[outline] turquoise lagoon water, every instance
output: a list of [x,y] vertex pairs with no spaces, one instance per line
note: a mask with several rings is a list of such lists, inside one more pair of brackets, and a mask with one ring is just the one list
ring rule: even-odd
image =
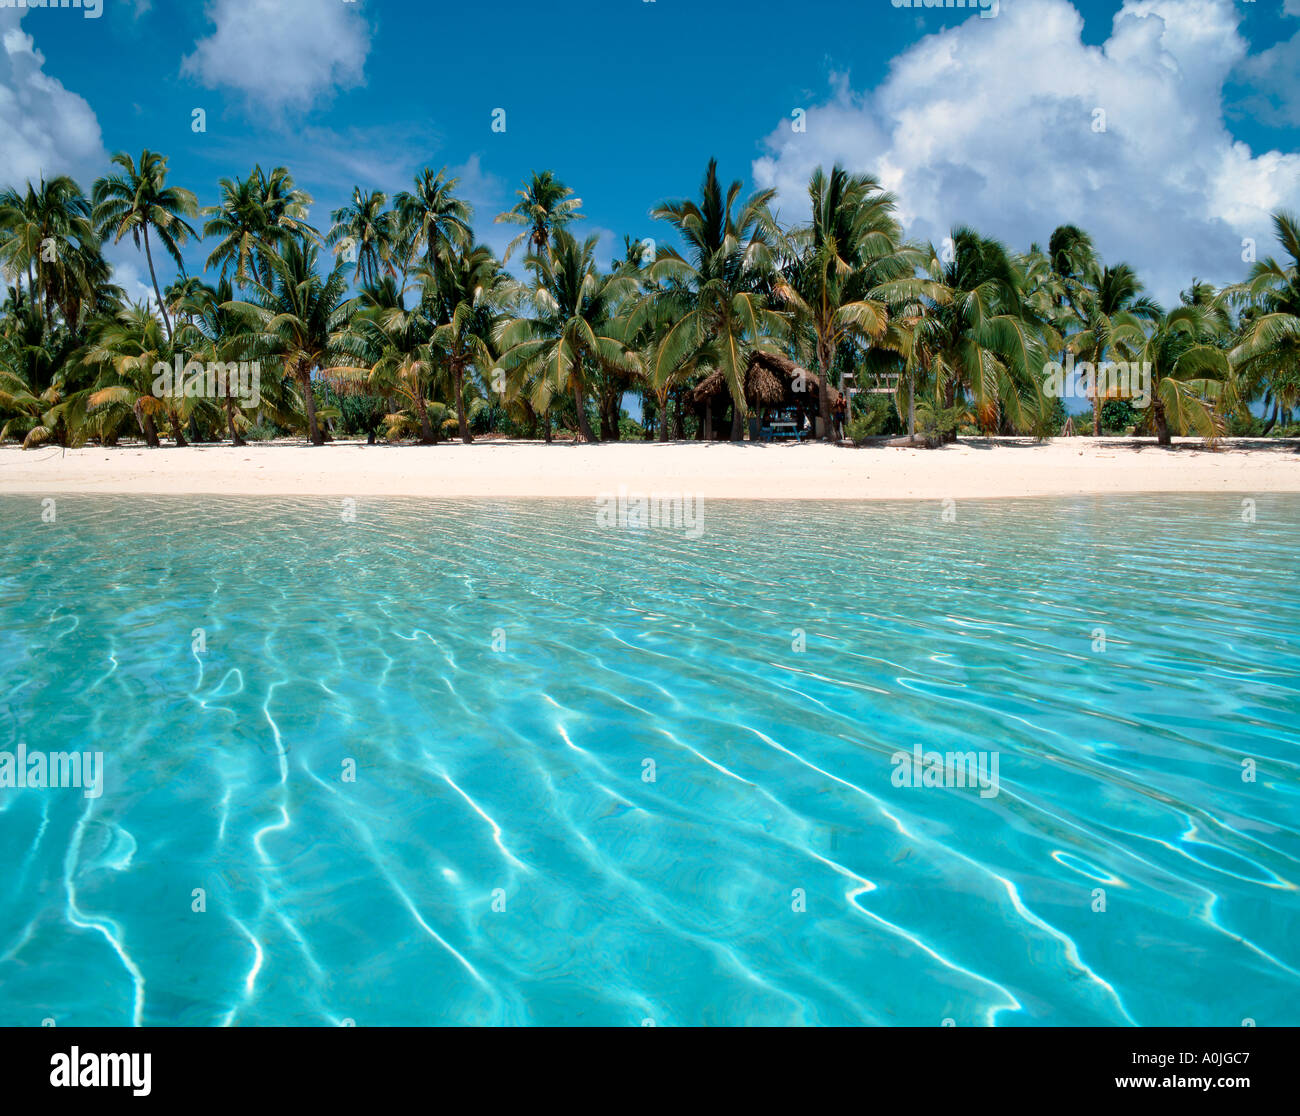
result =
[[[701,537],[670,529],[600,529],[592,503],[359,500],[350,523],[336,500],[67,497],[43,524],[39,498],[0,498],[0,750],[103,750],[103,795],[70,788],[0,788],[0,1023],[77,1025],[698,1024],[1106,1025],[1300,1023],[1300,729],[1300,498],[1259,497],[1256,522],[1243,522],[1239,496],[963,502],[946,524],[939,504],[707,504]],[[997,753],[999,790],[894,786],[892,755],[915,749]]]

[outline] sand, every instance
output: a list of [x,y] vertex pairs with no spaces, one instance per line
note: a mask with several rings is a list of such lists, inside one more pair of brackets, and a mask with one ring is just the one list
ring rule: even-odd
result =
[[1295,441],[1229,440],[1210,453],[1198,439],[1178,440],[1172,450],[1127,438],[1072,438],[1037,444],[1031,439],[973,439],[934,450],[876,445],[859,448],[810,444],[640,443],[577,445],[481,440],[472,445],[392,446],[337,442],[318,448],[296,442],[231,446],[82,448],[77,450],[0,448],[0,494],[116,493],[464,497],[545,497],[592,499],[626,486],[630,493],[681,493],[710,499],[959,499],[1121,493],[1240,493],[1300,492],[1300,459]]

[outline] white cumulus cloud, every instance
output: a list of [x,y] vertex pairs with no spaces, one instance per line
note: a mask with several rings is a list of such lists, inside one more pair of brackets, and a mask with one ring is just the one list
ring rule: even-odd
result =
[[304,110],[338,89],[352,88],[363,84],[365,63],[370,47],[370,31],[358,4],[326,0],[211,0],[206,12],[215,29],[183,60],[181,73],[195,77],[209,88],[226,87],[242,94],[252,104],[275,111],[286,109]]
[[1300,204],[1300,155],[1254,151],[1233,139],[1224,122],[1222,85],[1247,58],[1247,44],[1237,31],[1240,16],[1229,0],[1126,0],[1100,47],[1082,43],[1083,18],[1067,0],[1003,0],[996,19],[972,18],[924,38],[896,58],[880,86],[857,93],[844,75],[835,77],[827,103],[808,108],[805,133],[783,124],[765,140],[768,153],[754,162],[755,182],[778,188],[783,219],[804,218],[808,175],[814,166],[840,162],[852,170],[873,172],[897,195],[908,235],[938,243],[953,225],[968,224],[1021,250],[1035,240],[1044,246],[1054,226],[1071,222],[1088,230],[1107,261],[1133,264],[1156,297],[1169,304],[1193,277],[1224,283],[1244,274],[1241,239],[1252,236],[1267,251],[1270,210]]
[[30,180],[70,173],[88,189],[94,170],[106,160],[99,123],[87,101],[44,72],[45,58],[21,27],[22,10],[0,10],[0,127],[0,186],[22,187]]

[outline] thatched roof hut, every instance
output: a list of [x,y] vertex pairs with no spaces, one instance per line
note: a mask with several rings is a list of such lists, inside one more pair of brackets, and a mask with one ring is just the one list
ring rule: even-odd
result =
[[[746,401],[752,406],[775,406],[780,404],[784,396],[784,386],[766,363],[755,359],[756,353],[750,360],[745,369],[744,390]],[[698,384],[691,395],[697,407],[708,403],[725,404],[731,400],[730,388],[722,371],[718,369]]]
[[[767,408],[800,404],[811,410],[816,410],[821,381],[818,375],[801,367],[784,355],[755,350],[751,355],[745,370],[744,388],[746,401],[752,408]],[[722,372],[716,370],[694,389],[692,397],[697,407],[713,404],[724,404],[730,400],[730,389]],[[829,386],[830,404],[836,406],[841,393],[833,386]],[[802,378],[802,391],[795,391],[795,382]]]

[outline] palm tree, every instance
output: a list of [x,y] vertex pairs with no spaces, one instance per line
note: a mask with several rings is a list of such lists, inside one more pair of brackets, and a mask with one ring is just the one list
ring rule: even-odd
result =
[[191,323],[196,308],[201,301],[203,293],[213,290],[198,277],[185,275],[179,277],[164,290],[165,303],[169,311],[177,321],[177,335],[187,325]]
[[156,275],[149,236],[151,227],[182,273],[185,269],[179,246],[192,236],[198,239],[198,234],[184,218],[198,215],[198,204],[194,194],[183,188],[166,186],[167,158],[146,149],[142,153],[138,165],[123,151],[112,156],[112,163],[123,167],[123,173],[100,178],[94,185],[94,222],[105,238],[111,233],[116,244],[129,232],[138,249],[142,235],[153,286],[169,339],[172,331]]
[[98,236],[69,250],[56,274],[54,299],[71,339],[79,342],[89,322],[96,316],[113,316],[126,305],[126,293],[123,288],[110,282],[114,270],[100,251]]
[[430,341],[435,327],[424,304],[408,310],[399,298],[395,305],[364,292],[359,301],[361,306],[338,341],[335,361],[325,374],[340,385],[360,382],[375,393],[388,396],[397,394],[411,401],[419,428],[421,444],[434,444],[438,439],[429,414],[428,389],[435,369],[436,355]]
[[0,444],[11,437],[21,436],[23,449],[32,448],[51,440],[58,440],[53,418],[47,418],[62,399],[61,384],[53,384],[40,391],[23,376],[19,357],[12,342],[5,338],[0,338],[0,411],[9,412],[13,415],[0,428]]
[[768,307],[763,287],[772,273],[772,242],[778,231],[768,208],[775,191],[762,190],[740,202],[742,184],[735,180],[724,193],[718,180],[716,159],[710,160],[702,185],[700,202],[685,199],[668,202],[651,211],[654,217],[671,223],[686,245],[686,257],[671,248],[662,248],[648,270],[649,280],[662,286],[652,292],[640,313],[677,319],[664,339],[660,362],[673,368],[709,345],[713,364],[723,372],[734,402],[731,440],[740,440],[745,406],[744,377],[749,351],[785,329],[781,315]]
[[65,416],[67,397],[71,386],[67,378],[75,372],[75,363],[65,337],[62,343],[47,330],[38,307],[28,299],[10,303],[0,336],[0,413],[10,412],[12,417],[0,429],[0,442],[11,436],[22,436],[24,450],[51,441],[66,446],[75,441],[75,416]]
[[346,243],[355,253],[355,277],[361,284],[378,282],[381,263],[387,263],[393,246],[393,214],[385,209],[387,196],[381,192],[364,193],[359,186],[354,188],[351,203],[331,213],[332,227],[326,241],[338,253]]
[[261,183],[260,205],[266,220],[266,231],[263,235],[272,249],[278,250],[281,246],[295,240],[319,240],[318,231],[308,222],[313,198],[309,193],[296,187],[293,177],[285,167],[276,167],[266,176],[258,165],[255,171]]
[[[1103,268],[1094,260],[1081,278],[1082,289],[1078,301],[1078,317],[1081,327],[1069,340],[1069,350],[1089,361],[1095,370],[1114,348],[1124,350],[1125,342],[1140,344],[1145,333],[1144,326],[1160,316],[1159,307],[1149,298],[1141,294],[1143,287],[1134,270],[1126,264]],[[1092,392],[1094,437],[1100,436],[1102,407],[1104,398],[1097,378]]]
[[[716,355],[709,346],[699,347],[682,355],[670,356],[666,351],[677,320],[670,316],[673,308],[663,303],[663,314],[643,326],[639,355],[646,383],[655,396],[659,418],[658,440],[666,443],[669,439],[669,401],[674,391],[694,377],[702,366],[711,363]],[[678,397],[678,411],[680,419],[680,397]]]
[[[187,320],[177,330],[177,346],[201,363],[237,363],[247,355],[244,345],[244,321],[230,306],[234,296],[230,279],[223,276],[215,287],[199,283],[187,285],[176,304]],[[241,410],[234,384],[227,380],[226,391],[221,403],[231,444],[237,447],[247,444],[239,428]]]
[[177,351],[150,307],[138,303],[123,310],[116,317],[100,322],[94,331],[83,355],[83,363],[98,370],[95,386],[88,399],[88,410],[93,413],[102,409],[121,409],[133,414],[148,446],[155,448],[160,445],[156,421],[164,417],[169,421],[177,448],[187,446],[183,430],[195,403],[181,395],[162,396],[154,391],[155,365],[164,364],[171,367]]
[[0,194],[0,268],[18,283],[25,276],[28,280],[28,293],[42,300],[47,328],[53,325],[53,312],[56,302],[65,313],[65,323],[71,328],[77,324],[71,307],[92,295],[97,282],[106,282],[109,271],[99,252],[99,241],[91,220],[91,206],[78,184],[70,177],[60,176],[50,180],[41,179],[37,187],[29,182],[25,195],[9,188]]
[[953,230],[944,260],[932,247],[922,273],[932,284],[924,315],[933,319],[923,330],[937,409],[949,412],[967,396],[979,425],[993,430],[1005,421],[1022,428],[1028,419],[1027,401],[1036,413],[1042,400],[1041,370],[1045,364],[1045,352],[1059,341],[1050,325],[1034,313],[1027,300],[1027,281],[1023,270],[1001,244],[964,227]]
[[290,239],[283,251],[270,254],[267,261],[272,273],[267,282],[252,284],[256,302],[233,300],[222,305],[245,318],[245,331],[240,335],[239,348],[248,358],[265,357],[278,361],[286,377],[292,380],[301,392],[310,442],[317,447],[325,443],[318,424],[311,373],[332,367],[339,348],[338,335],[347,322],[350,307],[343,301],[347,286],[341,261],[336,261],[329,275],[322,279],[317,269],[319,253],[316,244]]
[[263,235],[266,229],[265,216],[260,206],[261,186],[257,170],[248,177],[243,179],[220,179],[221,202],[202,211],[207,218],[204,227],[204,236],[221,238],[205,262],[205,268],[219,266],[222,279],[226,276],[229,265],[233,263],[235,280],[242,285],[249,281],[260,282],[256,257],[263,247]]
[[1272,218],[1275,232],[1289,260],[1281,261],[1269,257],[1254,264],[1247,280],[1225,290],[1228,299],[1245,305],[1246,309],[1237,343],[1231,354],[1232,362],[1243,380],[1243,390],[1249,396],[1264,392],[1266,405],[1271,406],[1273,412],[1266,429],[1271,429],[1280,409],[1288,412],[1300,404],[1300,217],[1285,211],[1277,211]]
[[575,193],[556,178],[553,171],[547,170],[539,173],[534,171],[517,193],[520,199],[510,210],[497,215],[495,222],[525,226],[525,230],[513,239],[505,251],[504,262],[508,262],[516,248],[526,243],[529,254],[537,256],[545,254],[555,231],[573,220],[585,219],[579,210],[583,200],[571,196]]
[[1140,365],[1149,363],[1151,379],[1151,420],[1160,446],[1170,446],[1171,432],[1184,433],[1192,429],[1212,443],[1223,431],[1222,411],[1237,404],[1235,385],[1227,354],[1223,348],[1214,343],[1223,332],[1221,318],[1215,308],[1198,305],[1182,305],[1155,319],[1152,329],[1133,358]]
[[1057,305],[1067,305],[1077,313],[1086,280],[1097,264],[1096,252],[1090,234],[1076,226],[1068,224],[1054,229],[1049,240],[1047,260],[1052,275],[1057,281],[1055,287]]
[[[641,370],[643,401],[653,395],[658,440],[669,440],[669,402],[675,389],[688,378],[695,375],[701,354],[693,354],[692,358],[671,364],[660,360],[664,341],[676,321],[667,302],[655,304],[647,298],[634,297],[619,306],[616,315],[620,335],[630,350],[635,351]],[[616,262],[616,270],[635,279],[647,295],[660,288],[648,280],[647,265],[640,237],[624,235],[624,258]],[[611,387],[618,392],[616,406],[625,387],[620,381]],[[602,409],[602,422],[608,421]],[[617,424],[617,411],[611,416]]]
[[420,276],[425,284],[425,297],[438,324],[431,339],[446,361],[452,376],[459,435],[464,444],[471,442],[466,413],[464,393],[466,371],[473,364],[484,376],[492,366],[493,358],[489,345],[496,314],[509,285],[491,251],[482,245],[462,254],[451,253],[436,274],[422,269]]
[[618,302],[636,292],[636,280],[625,274],[601,274],[594,259],[598,236],[580,243],[565,229],[558,229],[548,254],[529,256],[527,262],[536,277],[529,291],[532,314],[523,313],[505,321],[498,327],[497,342],[503,351],[502,367],[532,377],[535,387],[533,404],[545,411],[554,391],[571,391],[581,438],[592,441],[585,405],[585,367],[603,365],[637,371],[639,366],[635,355],[622,339],[614,317]]
[[808,188],[812,209],[811,223],[795,232],[791,240],[802,249],[776,281],[776,294],[788,305],[796,327],[804,326],[813,332],[820,377],[818,411],[823,423],[823,438],[830,443],[835,440],[830,414],[830,372],[842,341],[850,337],[868,340],[882,336],[888,317],[887,303],[878,295],[882,284],[912,275],[918,262],[915,250],[903,247],[901,229],[894,216],[895,198],[882,190],[877,180],[865,175],[850,175],[837,165],[828,177],[820,166],[813,171]]
[[469,224],[473,209],[454,194],[458,179],[445,177],[446,167],[435,174],[426,167],[415,178],[413,191],[399,193],[394,200],[399,219],[406,228],[412,257],[423,247],[425,263],[435,272],[442,257],[455,247],[467,248],[474,239]]
[[[525,226],[525,231],[514,238],[507,247],[503,262],[508,262],[516,248],[525,243],[530,256],[548,255],[554,231],[574,220],[586,219],[579,211],[582,200],[573,196],[574,191],[558,180],[551,170],[532,173],[517,193],[520,199],[512,209],[497,215],[494,222]],[[521,396],[520,401],[529,429],[535,429],[537,416],[530,397]],[[552,437],[550,416],[548,411],[543,417],[545,440],[549,443]]]
[[304,191],[297,189],[287,168],[276,167],[269,176],[257,164],[246,179],[220,179],[221,202],[202,211],[205,217],[204,237],[221,237],[205,264],[205,268],[219,266],[223,278],[233,262],[236,283],[262,283],[270,270],[268,256],[297,238],[312,238],[317,234],[308,221],[312,197]]
[[914,441],[916,434],[916,389],[938,379],[931,374],[939,363],[944,336],[941,309],[951,301],[951,292],[940,282],[928,279],[895,280],[890,286],[896,289],[875,291],[873,296],[885,298],[889,307],[886,329],[866,354],[864,370],[873,374],[892,374],[897,376],[896,409],[902,415],[905,389],[908,438]]

